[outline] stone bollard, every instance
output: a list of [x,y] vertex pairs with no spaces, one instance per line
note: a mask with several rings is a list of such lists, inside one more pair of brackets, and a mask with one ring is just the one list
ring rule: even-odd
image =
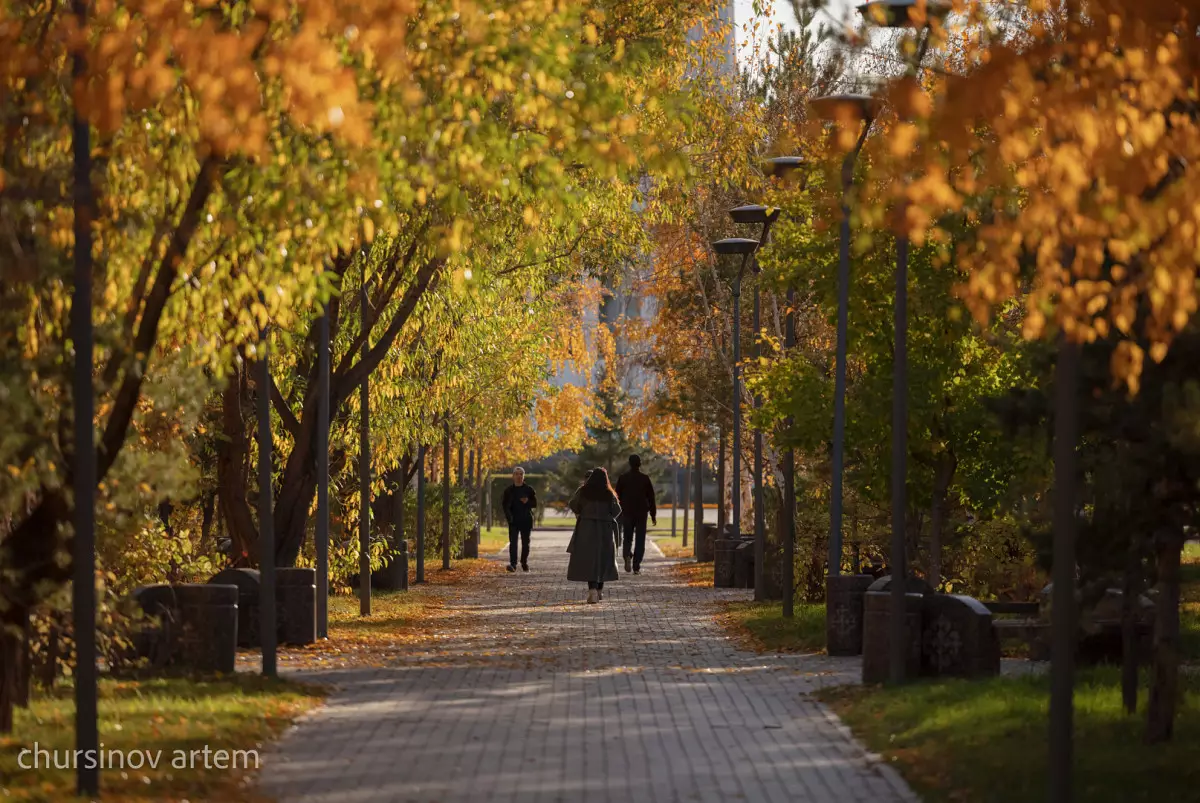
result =
[[229,674],[234,673],[237,642],[239,588],[235,585],[201,584],[179,584],[173,587],[179,606],[180,630],[178,644],[177,660],[182,666],[203,672],[219,672]]
[[723,538],[716,541],[714,552],[714,588],[734,588],[734,562],[736,549],[740,545],[740,541],[728,538]]
[[472,528],[467,535],[463,549],[463,557],[466,559],[477,559],[479,556],[479,549],[480,529],[477,523]]
[[235,585],[239,588],[238,599],[238,647],[252,648],[260,646],[260,611],[259,607],[260,587],[260,573],[257,569],[230,568],[221,571],[209,579],[208,583],[222,585]]
[[316,570],[309,568],[287,568],[281,567],[276,569],[276,607],[278,619],[278,636],[280,644],[302,645],[316,642]]
[[853,575],[832,575],[827,577],[826,610],[826,633],[827,653],[832,656],[859,656],[863,650],[863,617],[864,595],[875,580],[869,575]]
[[171,662],[175,648],[174,642],[177,637],[179,612],[174,589],[168,583],[137,587],[132,593],[132,597],[147,617],[158,620],[139,626],[133,635],[133,651],[136,657],[145,659],[151,667],[158,669],[164,668]]
[[937,677],[950,676],[972,678],[997,676],[1000,671],[1000,644],[990,611],[977,599],[958,595],[934,594],[924,597],[922,648],[922,666],[924,675]]
[[[890,656],[889,652],[890,634],[890,613],[891,599],[890,592],[869,591],[864,594],[864,608],[862,642],[862,683],[882,683],[889,679]],[[921,671],[921,650],[923,595],[918,593],[906,593],[905,598],[906,607],[905,624],[906,656],[905,679],[918,678]]]
[[372,572],[372,588],[379,590],[407,590],[407,565],[402,566],[401,551],[407,549],[407,543],[402,539],[398,546],[393,544],[388,556],[388,563],[379,569]]
[[695,552],[697,561],[702,562],[713,561],[715,556],[715,542],[717,538],[717,528],[715,524],[710,524],[704,523],[701,531],[700,536],[695,542]]
[[755,554],[753,541],[743,541],[736,546],[733,558],[733,588],[753,589],[755,577]]

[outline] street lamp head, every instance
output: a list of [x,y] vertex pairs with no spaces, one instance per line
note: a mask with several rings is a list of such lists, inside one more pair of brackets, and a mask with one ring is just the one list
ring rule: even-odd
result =
[[951,11],[949,5],[938,0],[924,0],[925,22],[917,22],[918,11],[923,0],[870,0],[857,6],[859,13],[869,22],[888,28],[925,27],[930,19],[942,19]]
[[800,156],[778,156],[766,160],[766,172],[770,175],[776,177],[782,177],[795,170],[802,168],[805,164],[804,158]]
[[874,119],[878,114],[880,103],[878,99],[871,95],[858,93],[839,93],[816,98],[809,103],[811,109],[823,120],[836,122],[847,118],[856,119],[860,121]]
[[780,209],[757,204],[748,204],[733,208],[729,212],[730,216],[734,222],[743,224],[752,223],[763,224],[772,223],[779,217]]
[[727,238],[715,241],[711,244],[714,251],[719,255],[748,255],[753,253],[757,248],[759,244],[758,240],[746,238],[735,237],[733,238]]

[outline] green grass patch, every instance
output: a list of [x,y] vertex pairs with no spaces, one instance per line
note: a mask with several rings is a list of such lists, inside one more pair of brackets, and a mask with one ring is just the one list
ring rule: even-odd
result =
[[[1027,676],[976,681],[953,680],[917,683],[902,687],[844,687],[819,693],[867,746],[892,762],[927,803],[999,803],[1043,801],[1047,797],[1048,678]],[[1133,803],[1193,799],[1200,780],[1200,764],[1194,758],[1200,741],[1200,678],[1186,674],[1180,679],[1186,690],[1176,723],[1173,743],[1151,746],[1142,744],[1145,715],[1125,716],[1121,707],[1118,669],[1104,668],[1082,671],[1077,678],[1075,709],[1076,799],[1090,803]]]
[[490,555],[507,547],[509,543],[508,530],[506,525],[489,527],[482,527],[480,535],[480,556]]
[[694,554],[694,547],[690,537],[686,547],[683,543],[681,534],[672,537],[668,534],[651,533],[650,536],[666,557],[671,558],[692,557]]
[[[1200,661],[1200,557],[1183,564],[1181,568],[1181,599],[1180,620],[1181,652],[1185,661]],[[1195,542],[1189,542],[1189,546],[1195,546]]]
[[1200,563],[1200,541],[1193,541],[1185,542],[1182,556],[1184,563]]
[[[116,763],[123,755],[126,766],[101,770],[101,789],[105,800],[205,800],[240,801],[260,799],[246,783],[267,744],[296,716],[320,703],[321,691],[297,684],[241,674],[209,680],[171,678],[131,681],[106,678],[100,681],[99,724],[104,763]],[[76,778],[72,769],[27,769],[34,757],[20,752],[36,745],[50,754],[39,756],[39,764],[57,757],[62,765],[74,748],[74,705],[71,684],[62,684],[53,692],[35,698],[28,709],[17,711],[13,736],[0,737],[0,799],[49,802],[71,798]],[[231,769],[232,755],[222,760],[215,751],[258,751],[237,756],[238,770]],[[132,766],[157,755],[157,768]],[[207,745],[212,751],[207,760],[202,752]]]
[[721,619],[726,628],[747,647],[759,652],[810,653],[821,652],[826,648],[825,627],[825,606],[821,603],[809,603],[797,602],[794,607],[794,616],[790,619],[785,619],[782,614],[782,603],[777,601],[765,602],[729,603]]

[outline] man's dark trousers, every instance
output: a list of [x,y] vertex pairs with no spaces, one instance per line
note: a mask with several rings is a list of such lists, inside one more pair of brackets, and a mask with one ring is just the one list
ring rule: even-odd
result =
[[509,545],[510,565],[514,566],[518,565],[518,535],[521,541],[520,562],[523,565],[527,564],[530,550],[530,544],[532,525],[532,520],[528,523],[513,522],[509,524]]
[[647,529],[647,515],[633,517],[623,517],[623,557],[627,559],[632,558],[634,570],[639,569],[645,554],[645,544]]

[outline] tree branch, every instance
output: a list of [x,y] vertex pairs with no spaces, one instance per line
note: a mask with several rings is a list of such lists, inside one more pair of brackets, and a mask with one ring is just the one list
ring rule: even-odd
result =
[[133,365],[129,367],[114,399],[112,410],[102,436],[97,455],[97,481],[102,480],[113,464],[125,440],[140,394],[145,375],[145,367],[157,339],[159,323],[170,295],[170,290],[191,241],[198,227],[202,211],[216,185],[217,174],[222,162],[216,156],[208,155],[203,159],[186,206],[162,259],[133,343]]

